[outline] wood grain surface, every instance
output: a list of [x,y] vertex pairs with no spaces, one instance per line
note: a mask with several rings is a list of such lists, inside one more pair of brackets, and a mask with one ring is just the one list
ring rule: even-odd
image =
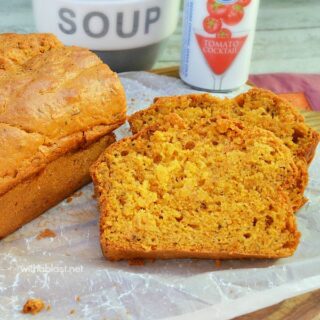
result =
[[313,292],[298,296],[284,301],[276,305],[266,308],[260,310],[240,317],[235,318],[235,320],[320,320],[320,290],[318,290]]
[[[316,291],[298,296],[294,298],[288,299],[276,305],[236,318],[236,320],[320,320],[320,290],[316,290]],[[304,116],[307,123],[318,131],[320,132],[320,112],[306,111],[300,111]],[[171,67],[151,70],[152,72],[161,75],[171,76],[178,78],[179,76],[179,70],[177,66]]]

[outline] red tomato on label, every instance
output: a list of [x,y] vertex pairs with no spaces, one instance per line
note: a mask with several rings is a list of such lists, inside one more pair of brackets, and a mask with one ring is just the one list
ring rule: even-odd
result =
[[228,25],[232,26],[238,24],[243,18],[244,14],[244,10],[242,6],[238,4],[234,4],[234,5],[229,6],[226,14],[223,18],[223,22]]
[[207,9],[210,15],[211,16],[217,18],[221,18],[226,15],[227,11],[227,6],[224,5],[220,3],[218,3],[212,0],[209,0],[207,4]]
[[213,17],[209,16],[208,16],[204,19],[203,24],[204,30],[208,33],[213,34],[217,33],[221,28],[222,27],[222,23],[220,19],[217,19]]
[[225,28],[223,28],[219,30],[216,35],[217,35],[217,38],[223,38],[230,39],[232,37],[232,33],[229,29]]
[[242,6],[244,7],[248,6],[251,2],[251,0],[238,0],[238,2],[237,3]]

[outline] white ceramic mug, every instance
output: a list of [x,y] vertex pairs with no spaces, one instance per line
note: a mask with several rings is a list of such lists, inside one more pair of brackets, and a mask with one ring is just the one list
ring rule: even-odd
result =
[[33,0],[34,15],[37,28],[39,32],[52,32],[65,44],[86,47],[94,51],[116,71],[123,71],[147,69],[151,68],[168,38],[174,31],[177,25],[179,14],[180,0]]

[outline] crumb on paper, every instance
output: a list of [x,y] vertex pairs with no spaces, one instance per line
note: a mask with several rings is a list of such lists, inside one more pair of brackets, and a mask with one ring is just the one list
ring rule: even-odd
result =
[[78,191],[76,192],[71,196],[74,197],[80,197],[84,194],[83,193],[82,191]]
[[148,262],[153,263],[157,262],[156,261],[156,259],[152,258],[154,259],[149,259]]
[[72,309],[72,311],[71,309],[69,313],[70,315],[75,314],[76,310],[75,312],[75,309]]
[[51,305],[47,305],[46,310],[49,311],[51,310]]
[[215,260],[215,266],[218,268],[222,267],[221,266],[221,260]]
[[28,299],[24,305],[23,308],[22,313],[27,314],[32,314],[34,315],[38,313],[43,310],[45,306],[44,302],[40,299]]
[[37,235],[36,239],[39,240],[46,238],[52,238],[56,237],[56,233],[53,230],[46,228]]
[[75,299],[76,302],[80,302],[80,296],[76,296]]
[[142,259],[133,259],[128,261],[129,266],[143,266],[145,265],[145,261]]
[[91,197],[93,198],[91,199],[96,199],[97,197],[95,193],[93,193]]
[[66,200],[67,203],[71,203],[73,199],[72,197],[68,197]]

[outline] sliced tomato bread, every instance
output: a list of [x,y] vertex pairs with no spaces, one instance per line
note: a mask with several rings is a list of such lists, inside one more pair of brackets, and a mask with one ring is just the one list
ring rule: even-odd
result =
[[190,129],[177,115],[172,115],[161,125],[154,125],[144,129],[134,136],[122,140],[108,147],[91,169],[92,176],[99,201],[101,213],[100,223],[101,237],[101,245],[104,255],[111,260],[146,258],[166,259],[173,258],[204,258],[221,259],[244,258],[277,258],[291,256],[297,248],[300,235],[297,229],[289,195],[299,173],[290,150],[272,132],[259,128],[251,127],[240,121],[222,117],[208,119]]

